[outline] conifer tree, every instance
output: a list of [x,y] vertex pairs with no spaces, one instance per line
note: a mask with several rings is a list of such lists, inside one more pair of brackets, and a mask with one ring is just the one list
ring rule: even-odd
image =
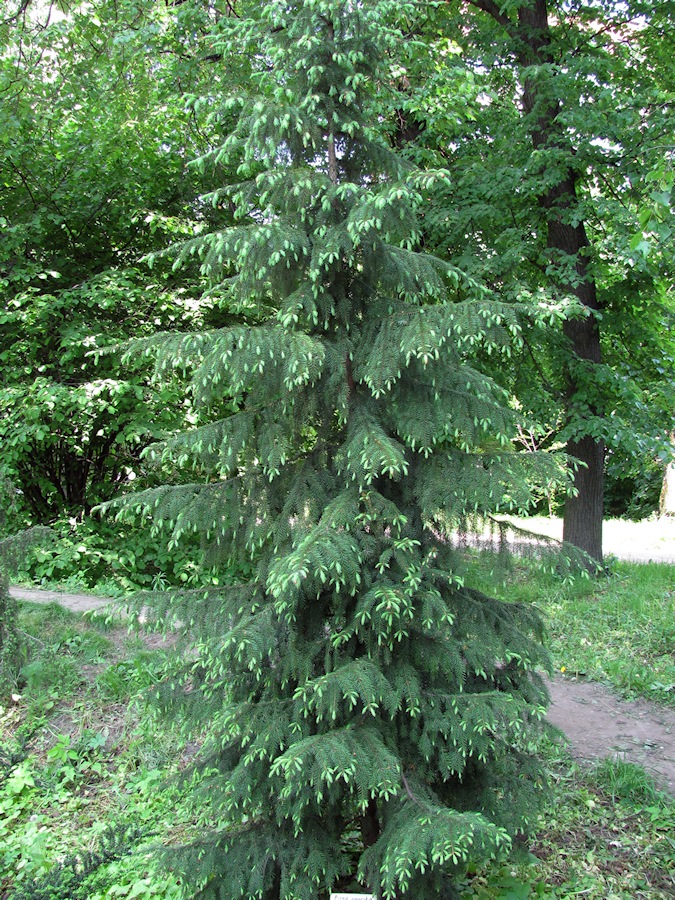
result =
[[158,621],[179,626],[193,649],[182,670],[157,691],[160,707],[210,734],[191,787],[203,810],[204,833],[177,854],[183,877],[205,897],[289,900],[327,898],[331,890],[367,890],[380,899],[448,896],[456,873],[502,854],[532,818],[543,781],[535,752],[547,695],[536,670],[547,665],[537,612],[524,605],[503,603],[465,586],[456,553],[441,532],[505,504],[527,502],[523,457],[509,451],[512,420],[499,389],[471,363],[473,348],[504,354],[518,335],[517,311],[491,302],[461,273],[418,248],[424,195],[448,173],[414,171],[389,148],[378,123],[375,91],[388,89],[387,54],[402,37],[388,24],[404,7],[389,0],[275,0],[264,5],[257,21],[221,22],[222,53],[249,52],[256,94],[230,97],[216,114],[238,123],[209,161],[239,161],[240,184],[210,197],[234,203],[240,223],[180,246],[177,263],[198,254],[205,274],[229,304],[271,310],[257,324],[137,341],[128,352],[156,354],[158,376],[172,367],[189,369],[196,401],[221,412],[221,417],[155,448],[165,461],[191,462],[205,478],[190,485],[168,486],[130,498],[131,507],[173,526],[174,541],[190,531],[202,534],[208,558],[231,574],[214,588],[142,596]]

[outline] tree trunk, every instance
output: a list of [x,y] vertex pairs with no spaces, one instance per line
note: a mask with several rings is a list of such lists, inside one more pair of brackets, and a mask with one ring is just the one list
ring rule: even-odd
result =
[[[518,10],[517,21],[508,17],[494,0],[468,0],[473,5],[488,13],[503,26],[512,39],[519,64],[522,68],[523,108],[534,150],[557,149],[566,153],[569,159],[566,171],[562,171],[557,183],[539,196],[539,205],[546,218],[547,246],[552,264],[559,266],[570,265],[570,276],[559,275],[557,286],[561,293],[575,296],[589,312],[588,316],[567,320],[563,328],[573,357],[590,364],[601,363],[600,334],[595,312],[599,310],[595,281],[588,267],[590,244],[583,221],[572,224],[571,209],[577,206],[576,188],[578,176],[574,168],[574,155],[558,119],[563,104],[549,84],[544,92],[540,79],[556,77],[546,73],[553,62],[547,0],[534,0]],[[564,514],[564,539],[588,553],[595,561],[602,562],[603,491],[604,479],[604,444],[589,435],[580,435],[578,425],[575,437],[567,442],[567,453],[579,463],[574,476],[575,496],[566,500]],[[568,366],[566,373],[568,422],[574,414],[578,398],[583,388],[574,366]],[[592,418],[598,413],[591,405],[588,415]],[[584,397],[583,408],[589,407]]]
[[575,473],[574,484],[577,494],[566,499],[563,526],[563,540],[582,549],[598,562],[602,561],[603,486],[604,452],[603,444],[588,436],[582,438],[577,442],[569,442],[567,448],[568,454],[586,466],[580,466]]

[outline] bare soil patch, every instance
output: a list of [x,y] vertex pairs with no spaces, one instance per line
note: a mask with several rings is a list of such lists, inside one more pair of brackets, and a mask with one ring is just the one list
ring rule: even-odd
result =
[[568,740],[572,754],[581,760],[594,761],[609,757],[638,764],[648,771],[663,788],[675,795],[675,711],[643,700],[627,701],[618,697],[602,684],[559,677],[549,685],[552,702],[548,716],[549,720],[563,732]]

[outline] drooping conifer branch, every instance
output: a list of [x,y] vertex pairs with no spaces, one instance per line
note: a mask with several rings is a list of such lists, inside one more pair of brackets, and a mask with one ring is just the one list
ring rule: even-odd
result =
[[[243,44],[259,48],[252,65],[260,95],[225,102],[240,118],[212,159],[238,161],[243,181],[229,192],[250,225],[200,237],[174,250],[180,263],[198,253],[210,284],[226,286],[233,302],[256,301],[272,311],[268,320],[254,326],[135,344],[139,352],[158,352],[160,369],[188,365],[196,397],[217,420],[168,441],[161,451],[163,461],[191,459],[209,473],[212,483],[165,487],[133,499],[158,521],[173,525],[173,540],[197,530],[211,559],[223,564],[222,592],[176,592],[168,600],[145,595],[161,621],[180,621],[195,646],[183,672],[157,688],[160,709],[210,731],[204,756],[197,764],[196,801],[212,812],[213,828],[172,858],[189,884],[207,884],[202,895],[234,900],[317,900],[334,890],[361,887],[381,899],[431,898],[467,864],[501,855],[532,817],[543,779],[534,753],[546,693],[535,669],[547,665],[538,615],[526,606],[505,604],[465,587],[461,561],[443,533],[472,516],[526,500],[535,474],[509,449],[514,420],[503,392],[471,362],[473,347],[508,357],[511,342],[519,340],[518,313],[490,302],[462,273],[419,250],[424,194],[449,173],[412,171],[378,132],[377,85],[387,79],[387,54],[402,38],[393,25],[401,6],[387,0],[335,4],[326,0],[273,1],[260,10],[260,19],[234,23],[220,37],[225,62]],[[466,302],[454,299],[459,284]]]

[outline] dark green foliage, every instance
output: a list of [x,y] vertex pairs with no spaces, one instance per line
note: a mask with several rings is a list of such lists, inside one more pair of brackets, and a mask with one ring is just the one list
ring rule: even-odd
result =
[[[418,33],[427,35],[427,53],[435,51],[433,63],[410,42],[399,54],[407,63],[407,83],[383,99],[400,143],[410,159],[449,166],[455,177],[432,194],[424,219],[426,246],[457,264],[507,299],[536,304],[544,297],[556,298],[563,318],[575,315],[572,295],[592,310],[590,291],[597,291],[597,361],[589,363],[570,330],[570,319],[559,329],[528,328],[515,366],[491,368],[496,378],[512,392],[549,443],[567,441],[572,455],[582,434],[607,446],[607,514],[647,515],[658,507],[658,494],[640,473],[667,450],[666,437],[672,426],[673,394],[672,200],[673,168],[663,140],[673,130],[671,105],[662,101],[672,89],[672,73],[663,56],[673,56],[673,10],[670,4],[633,2],[566,3],[559,0],[500,2],[470,1],[427,4]],[[560,239],[566,226],[586,235],[587,248]],[[582,515],[599,519],[602,509],[579,494]],[[464,66],[469,69],[464,95],[453,90]]]
[[119,859],[130,853],[144,835],[141,829],[120,825],[110,825],[100,837],[96,849],[70,855],[54,866],[44,875],[22,885],[8,896],[8,900],[86,900],[91,894],[91,879],[102,866]]
[[39,729],[39,724],[32,723],[28,728],[20,729],[11,741],[4,740],[0,744],[0,789],[4,786],[5,782],[10,778],[16,767],[28,757],[29,753],[29,747],[31,740]]
[[58,281],[40,293],[37,289],[3,290],[5,308],[0,313],[0,438],[3,450],[0,460],[0,474],[6,473],[20,489],[20,506],[26,520],[41,524],[52,523],[60,515],[71,517],[89,512],[94,503],[110,498],[132,479],[145,474],[138,460],[142,444],[158,438],[182,419],[180,412],[183,392],[179,384],[150,385],[142,367],[133,366],[120,378],[119,363],[110,356],[93,356],[99,345],[140,332],[152,333],[159,321],[168,324],[178,316],[186,318],[179,302],[156,287],[152,301],[147,300],[147,286],[135,270],[101,274],[71,288],[60,288]]
[[39,584],[63,584],[76,590],[99,588],[108,595],[112,592],[146,589],[159,585],[176,586],[208,582],[211,574],[200,568],[200,542],[197,537],[183,542],[180,547],[168,548],[167,529],[148,529],[143,522],[123,525],[91,516],[80,521],[59,519],[52,527],[54,539],[49,546],[40,546],[21,563],[21,574],[25,580]]
[[636,460],[619,450],[608,455],[606,478],[606,515],[611,518],[624,517],[635,520],[645,519],[655,514],[659,508],[659,500],[664,478],[664,463],[648,453]]
[[[2,135],[0,227],[0,477],[7,474],[19,489],[18,528],[87,516],[92,506],[140,483],[148,471],[138,463],[142,447],[184,424],[187,405],[184,386],[175,381],[152,385],[143,365],[127,366],[122,376],[118,357],[96,353],[102,345],[174,326],[177,320],[185,328],[204,319],[185,279],[179,292],[166,266],[151,273],[134,265],[142,255],[183,234],[193,234],[194,217],[222,222],[223,214],[215,210],[197,213],[195,202],[202,180],[185,171],[184,157],[198,154],[206,138],[181,95],[199,76],[186,51],[202,16],[145,0],[130,3],[96,0],[94,13],[85,3],[71,3],[57,14],[31,4],[0,20],[0,131]],[[180,134],[180,150],[172,143]]]
[[408,10],[390,2],[340,3],[265,3],[258,20],[221,21],[218,46],[227,60],[254,44],[253,81],[261,93],[229,98],[213,117],[238,113],[238,125],[212,157],[218,162],[239,158],[242,183],[211,198],[217,205],[230,195],[241,224],[194,239],[178,248],[178,264],[196,254],[212,284],[237,308],[245,303],[276,310],[259,325],[137,340],[128,352],[156,355],[158,371],[186,368],[197,404],[221,414],[213,421],[155,448],[165,464],[191,462],[208,477],[131,496],[122,515],[141,512],[172,528],[172,541],[197,533],[210,562],[224,567],[223,586],[140,598],[160,624],[177,626],[193,648],[183,671],[165,679],[156,692],[160,709],[210,733],[193,787],[195,800],[210,828],[172,859],[201,897],[312,900],[358,882],[380,898],[435,898],[460,870],[503,854],[531,821],[544,783],[535,753],[547,696],[537,669],[547,666],[539,614],[526,604],[501,602],[464,586],[462,560],[442,533],[490,511],[526,507],[539,457],[512,452],[513,421],[502,391],[473,365],[474,347],[507,360],[520,331],[517,308],[492,301],[458,270],[419,250],[424,195],[449,174],[413,170],[392,152],[379,131],[374,91],[388,89],[387,53],[402,37],[386,23]]

